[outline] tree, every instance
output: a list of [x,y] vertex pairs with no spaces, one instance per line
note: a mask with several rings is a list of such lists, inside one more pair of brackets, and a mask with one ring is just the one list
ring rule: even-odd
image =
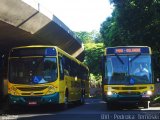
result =
[[88,43],[86,44],[85,45],[85,57],[86,55],[85,60],[85,62],[88,66],[90,70],[90,72],[97,76],[99,76],[99,66],[100,66],[99,64],[100,58],[103,54],[104,46],[103,48],[103,43]]
[[157,50],[159,48],[160,40],[160,29],[159,31],[160,25],[160,1],[158,0],[110,0],[113,5],[114,3],[115,8],[112,14],[112,17],[108,18],[102,23],[101,27],[100,32],[104,40],[104,42],[106,46],[132,45],[144,45],[151,46],[153,50]]
[[89,68],[91,73],[96,76],[100,75],[99,74],[99,60],[101,55],[102,57],[103,53],[103,48],[104,50],[103,43],[100,41],[103,41],[101,36],[100,33],[96,32],[98,31],[93,31],[91,32],[76,32],[77,36],[82,40],[83,43],[84,41],[85,53],[85,60],[84,60],[86,64],[87,64]]
[[84,44],[87,43],[92,42],[92,37],[91,33],[83,31],[84,32],[75,32],[77,36],[81,39]]
[[75,32],[77,36],[81,39],[84,44],[87,43],[91,43],[95,42],[96,43],[103,42],[103,39],[100,33],[94,30],[90,32],[84,32],[86,31],[80,32]]
[[77,36],[82,40],[83,43],[84,41],[85,53],[85,61],[84,59],[85,64],[87,64],[90,70],[90,74],[91,73],[96,77],[94,78],[99,79],[100,76],[99,71],[99,62],[100,56],[104,55],[103,54],[103,51],[104,49],[102,41],[103,41],[100,33],[96,31],[91,31],[93,32],[76,32]]

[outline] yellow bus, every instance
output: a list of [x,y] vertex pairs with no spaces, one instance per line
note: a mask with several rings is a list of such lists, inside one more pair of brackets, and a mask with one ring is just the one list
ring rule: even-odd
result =
[[9,104],[13,106],[17,104],[20,105],[33,105],[52,104],[62,104],[66,107],[71,102],[78,101],[83,104],[85,100],[89,93],[89,72],[88,67],[81,62],[65,52],[59,48],[55,46],[34,45],[32,46],[25,46],[13,48],[10,52],[9,59],[9,67],[8,76],[9,80],[8,84]]
[[148,108],[148,102],[152,96],[154,92],[154,84],[152,72],[151,48],[147,46],[119,46],[115,47],[109,47],[105,49],[105,53],[102,62],[102,84],[103,98],[107,103],[107,107],[108,109],[112,109],[116,106],[118,105],[122,105],[128,103],[134,103],[138,105],[136,106],[141,106],[145,108]]

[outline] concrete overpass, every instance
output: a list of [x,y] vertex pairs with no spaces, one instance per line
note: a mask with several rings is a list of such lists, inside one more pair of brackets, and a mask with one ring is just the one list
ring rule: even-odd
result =
[[81,60],[83,60],[84,56],[83,51],[83,44],[68,27],[55,16],[51,14],[39,4],[37,3],[31,6],[21,0],[0,0],[0,50],[1,54],[7,54],[8,52],[12,47],[26,45],[40,44],[49,45],[55,45],[59,47],[65,51]]

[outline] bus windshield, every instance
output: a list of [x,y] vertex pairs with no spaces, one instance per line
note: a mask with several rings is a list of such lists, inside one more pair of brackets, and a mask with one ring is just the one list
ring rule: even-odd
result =
[[105,65],[105,77],[107,84],[148,84],[152,83],[151,63],[151,56],[149,55],[144,55],[139,54],[135,55],[124,55],[118,56],[120,55],[112,56],[107,56],[107,59]]
[[39,57],[41,58],[14,58],[10,59],[10,69],[9,67],[10,73],[11,73],[9,77],[9,81],[12,83],[19,84],[39,84],[52,82],[56,80],[57,78],[57,61],[55,57],[49,57],[45,58]]

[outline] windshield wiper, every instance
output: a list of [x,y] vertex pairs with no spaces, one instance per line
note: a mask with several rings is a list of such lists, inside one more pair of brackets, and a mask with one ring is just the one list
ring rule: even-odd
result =
[[121,58],[120,58],[118,54],[115,54],[119,61],[123,64],[124,64],[124,63]]
[[129,61],[131,62],[141,55],[141,53],[138,54]]

